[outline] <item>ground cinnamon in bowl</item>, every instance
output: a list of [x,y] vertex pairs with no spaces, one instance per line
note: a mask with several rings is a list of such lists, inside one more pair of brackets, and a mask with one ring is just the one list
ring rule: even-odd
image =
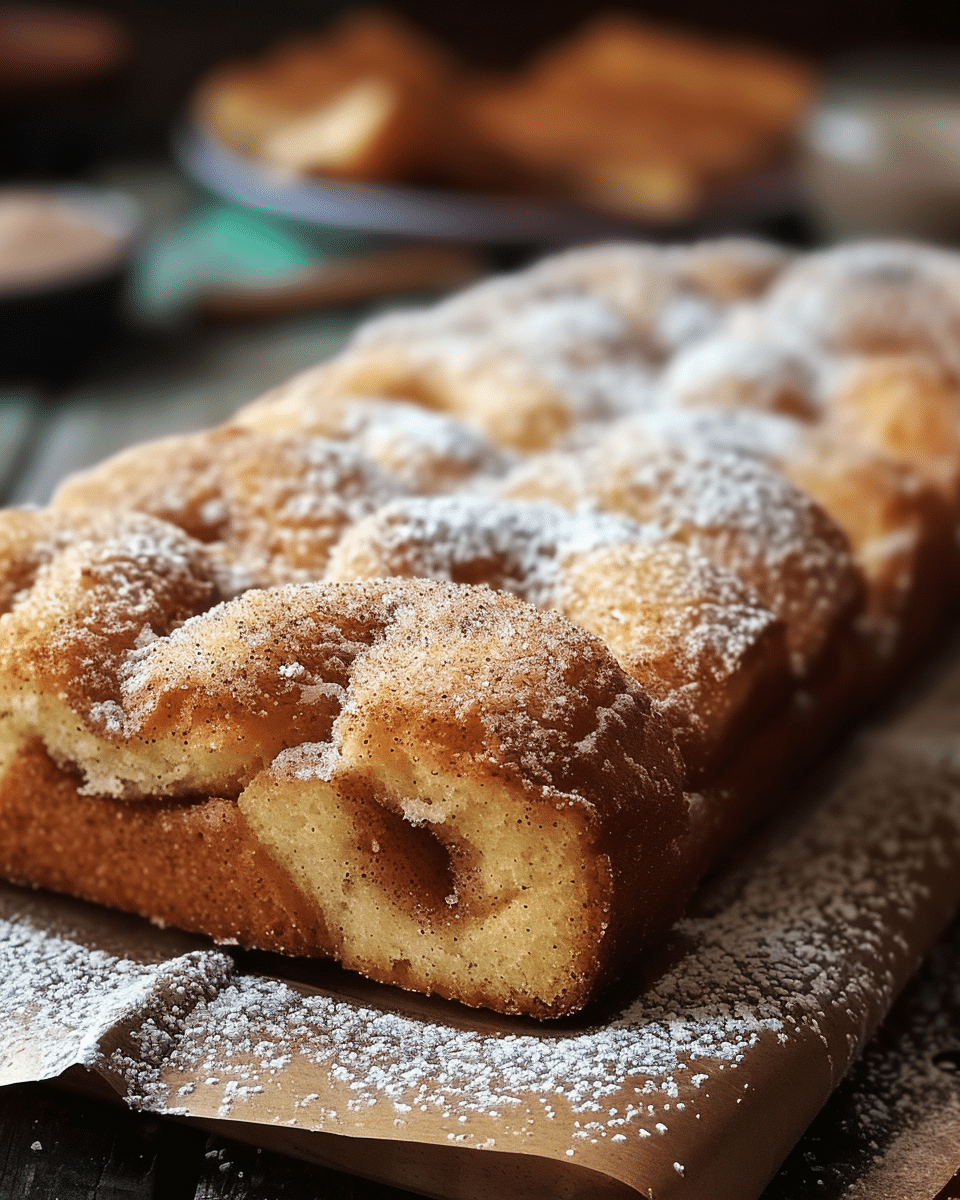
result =
[[0,345],[0,375],[9,378],[64,378],[117,333],[126,268],[135,246],[138,221],[135,206],[122,195],[85,188],[10,188],[0,190]]
[[46,286],[91,273],[113,263],[121,252],[127,231],[119,228],[111,213],[98,212],[89,205],[72,202],[69,196],[23,189],[10,189],[0,192],[0,291],[28,289]]

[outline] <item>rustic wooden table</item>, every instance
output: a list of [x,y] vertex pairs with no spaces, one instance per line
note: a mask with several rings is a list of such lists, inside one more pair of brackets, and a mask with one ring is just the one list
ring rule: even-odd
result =
[[[53,394],[13,386],[0,396],[0,493],[8,504],[43,504],[63,475],[93,463],[128,444],[165,433],[199,428],[221,420],[241,402],[338,348],[364,311],[360,309],[241,327],[173,330],[136,336],[92,369],[82,382]],[[180,1123],[67,1093],[52,1084],[29,1084],[0,1089],[0,1200],[308,1200],[400,1200],[406,1193],[217,1137]],[[873,1046],[873,1062],[853,1071],[766,1192],[763,1200],[838,1200],[859,1177],[892,1125],[863,1123],[864,1097],[881,1094],[894,1126],[906,1098],[922,1108],[925,1073],[934,1069],[956,1080],[954,1101],[960,1111],[960,924],[956,925],[929,977],[916,984]],[[941,1193],[940,1200],[960,1196],[960,1176]]]

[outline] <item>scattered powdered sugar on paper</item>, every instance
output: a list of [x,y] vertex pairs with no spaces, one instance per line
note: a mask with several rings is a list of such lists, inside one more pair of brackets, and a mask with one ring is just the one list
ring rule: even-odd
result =
[[[2,1050],[0,1069],[4,1075],[25,1058],[36,1064],[33,1078],[52,1078],[76,1063],[91,1065],[97,1062],[104,1036],[123,1021],[152,1010],[161,1025],[171,1016],[177,1025],[199,1000],[211,998],[232,966],[232,960],[220,952],[198,950],[157,962],[126,958],[87,944],[82,937],[54,933],[27,911],[19,915],[15,910],[0,919],[0,1025]],[[169,1050],[173,1043],[169,1036],[162,1050]]]
[[[648,1102],[679,1096],[678,1074],[700,1058],[738,1064],[763,1032],[779,1032],[780,1021],[747,1012],[717,1014],[713,1021],[652,1006],[642,1023],[617,1024],[576,1035],[516,1034],[491,1035],[411,1018],[322,995],[306,995],[280,981],[243,976],[228,986],[204,1012],[195,1012],[163,1072],[168,1077],[181,1073],[236,1082],[225,1094],[222,1112],[229,1114],[238,1089],[260,1088],[290,1057],[305,1057],[347,1090],[345,1105],[354,1112],[384,1101],[400,1112],[429,1111],[451,1121],[468,1114],[508,1115],[522,1100],[537,1097],[568,1106],[576,1115],[593,1117],[611,1134],[645,1118]],[[130,1064],[145,1104],[163,1111],[175,1100],[160,1073]],[[611,1115],[606,1103],[636,1081],[650,1080],[635,1090],[636,1102]]]
[[878,1036],[873,1039],[811,1127],[807,1136],[787,1159],[773,1184],[774,1196],[806,1196],[814,1191],[825,1200],[874,1200],[878,1196],[934,1196],[955,1170],[960,1118],[960,920],[955,920],[893,1009]]
[[[899,1035],[893,1043],[877,1040],[857,1065],[850,1105],[860,1134],[882,1144],[885,1156],[904,1156],[906,1148],[922,1127],[936,1126],[938,1120],[952,1127],[951,1144],[956,1147],[956,1133],[960,1128],[960,982],[956,967],[960,953],[960,924],[955,922],[950,934],[935,948],[917,986],[911,989],[896,1015]],[[904,1163],[908,1171],[916,1165]]]
[[250,1120],[243,1103],[269,1093],[293,1060],[306,1064],[323,1104],[303,1101],[301,1122],[331,1128],[384,1104],[415,1139],[419,1113],[443,1120],[457,1141],[484,1143],[490,1126],[464,1128],[477,1118],[494,1120],[503,1134],[532,1107],[575,1145],[604,1142],[616,1147],[668,1133],[681,1114],[734,1103],[728,1090],[711,1091],[723,1072],[737,1071],[749,1087],[776,1097],[780,1073],[801,1044],[837,1082],[913,966],[916,949],[907,931],[947,911],[958,898],[956,863],[960,860],[960,788],[920,762],[874,750],[850,765],[816,808],[791,823],[701,895],[700,908],[675,928],[684,953],[612,1020],[575,1029],[508,1022],[500,1033],[466,1015],[453,1022],[398,1013],[396,993],[383,992],[385,1008],[258,976],[224,977],[215,996],[196,1004],[160,1038],[153,1014],[110,1057],[106,1067],[123,1079],[132,1103],[159,1111],[184,1111],[184,1097],[206,1087],[216,1088],[220,1115]]

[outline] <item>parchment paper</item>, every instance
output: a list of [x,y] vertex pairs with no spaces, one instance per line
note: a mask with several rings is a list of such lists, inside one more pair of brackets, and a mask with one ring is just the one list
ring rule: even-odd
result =
[[[960,662],[956,652],[909,702],[850,742],[759,837],[707,884],[665,945],[648,954],[605,1007],[555,1025],[502,1018],[370,984],[332,966],[226,952],[194,939],[57,897],[6,888],[0,894],[0,1083],[45,1079],[81,1064],[138,1107],[200,1120],[226,1132],[431,1195],[464,1198],[649,1196],[661,1200],[755,1200],[849,1066],[960,902]],[[890,1138],[878,1142],[872,1195],[928,1200],[956,1170],[956,1111],[932,1142],[922,1136],[930,1112],[900,1113],[896,1188],[879,1189],[891,1176]],[[911,1174],[910,1154],[923,1154],[925,1169]]]

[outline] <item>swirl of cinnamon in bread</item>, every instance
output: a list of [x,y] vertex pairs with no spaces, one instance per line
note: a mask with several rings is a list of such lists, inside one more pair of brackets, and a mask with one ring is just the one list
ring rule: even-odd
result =
[[[512,1010],[542,1013],[577,1007],[610,963],[609,951],[669,911],[671,884],[681,873],[686,811],[677,791],[665,730],[652,718],[642,693],[618,668],[599,642],[575,630],[556,614],[540,613],[502,594],[424,583],[396,582],[371,586],[397,606],[393,631],[358,661],[334,735],[337,750],[285,754],[241,795],[240,807],[260,837],[337,919],[346,964],[406,985]],[[332,849],[314,848],[301,823],[276,814],[284,795],[302,807],[311,828],[333,825]],[[433,835],[443,850],[439,857],[404,844],[412,825]],[[363,895],[387,890],[393,905],[362,904]],[[626,838],[637,858],[632,863],[616,838]],[[667,864],[653,861],[658,845],[666,846]],[[369,816],[375,796],[383,811]]]
[[216,607],[203,546],[161,521],[133,515],[88,524],[43,512],[4,514],[18,558],[7,585],[17,589],[3,617],[2,705],[12,753],[40,738],[53,758],[84,775],[83,791],[150,805],[161,795],[236,797],[242,819],[294,882],[320,933],[312,952],[330,954],[376,978],[511,1011],[546,1015],[580,1006],[627,948],[673,915],[688,819],[668,729],[602,644],[555,613],[541,612],[502,593],[423,581],[303,585],[254,592]]

